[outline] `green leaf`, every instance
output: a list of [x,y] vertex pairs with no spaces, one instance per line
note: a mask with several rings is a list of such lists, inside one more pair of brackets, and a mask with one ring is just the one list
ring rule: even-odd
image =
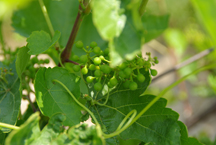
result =
[[[166,104],[166,99],[161,99],[158,101],[131,126],[121,133],[120,137],[124,139],[137,139],[146,142],[151,142],[154,144],[161,144],[165,145],[176,144],[180,144],[180,135],[179,131],[180,129],[177,123],[177,120],[179,115],[175,112],[168,108],[165,108]],[[108,133],[111,133],[115,131],[120,123],[129,112],[134,109],[137,110],[137,114],[148,104],[156,97],[151,95],[140,96],[135,92],[125,90],[124,91],[120,85],[117,92],[111,93],[110,98],[106,106],[94,106],[91,108],[94,113],[97,114],[97,118],[101,120],[101,124],[106,127]],[[117,143],[112,143],[115,144]]]
[[4,133],[0,130],[0,145],[4,145],[5,141],[6,134]]
[[[77,15],[79,2],[76,0],[67,0],[59,1],[47,0],[45,1],[44,2],[46,7],[53,26],[55,31],[56,30],[57,30],[61,32],[61,37],[59,40],[60,45],[65,46],[70,35],[71,30],[74,23]],[[35,31],[40,31],[42,30],[50,34],[49,30],[42,12],[38,1],[31,1],[28,6],[20,9],[13,14],[12,21],[13,21],[12,25],[15,29],[15,33],[16,32],[22,35],[22,36],[29,37],[32,32]]]
[[164,15],[158,16],[147,14],[145,13],[142,17],[142,21],[144,29],[145,29],[144,34],[143,34],[145,38],[145,43],[149,42],[150,40],[154,39],[160,35],[164,30],[168,28],[169,19],[169,15]]
[[39,112],[35,112],[37,113],[32,114],[26,122],[20,128],[20,129],[12,131],[6,139],[6,144],[9,145],[24,145],[31,144],[32,141],[39,136],[40,131],[39,126]]
[[[17,119],[19,112],[21,102],[21,98],[19,90],[20,85],[20,81],[16,72],[15,61],[13,63],[8,66],[2,64],[4,63],[0,62],[0,68],[4,69],[4,68],[8,70],[12,69],[11,73],[13,73],[13,75],[8,74],[5,76],[6,82],[1,79],[0,80],[0,122],[1,122],[13,125],[16,124]],[[4,133],[10,131],[10,129],[5,128],[1,128],[0,131],[1,129]]]
[[104,1],[98,0],[92,0],[91,4],[93,16],[92,16],[94,24],[96,27],[102,38],[106,40],[112,40],[114,37],[119,36],[124,27],[126,19],[125,15],[123,15],[119,14],[120,6],[120,1],[116,0],[102,0]]
[[115,66],[121,63],[123,60],[125,58],[129,60],[132,60],[136,55],[136,54],[140,52],[141,48],[141,39],[142,37],[140,32],[136,30],[135,25],[134,27],[132,16],[130,11],[129,11],[125,14],[127,14],[127,19],[125,27],[119,37],[116,37],[114,40],[114,44],[110,44],[111,46],[110,52],[111,62],[112,60],[111,65],[114,66]]
[[22,74],[25,70],[28,63],[30,59],[30,55],[28,53],[29,49],[28,48],[24,46],[25,47],[20,48],[20,49],[17,55],[16,64],[16,71],[20,79],[21,79],[21,76]]
[[30,49],[29,54],[34,55],[42,53],[53,46],[58,40],[60,37],[60,32],[58,31],[56,31],[52,39],[51,39],[50,35],[46,32],[42,30],[43,31],[36,31],[32,32],[32,33],[27,40],[28,44],[29,45],[27,45],[29,49]]
[[79,79],[74,74],[70,73],[65,69],[56,67],[57,68],[50,69],[52,68],[45,69],[47,68],[40,68],[37,73],[36,76],[35,82],[36,100],[41,111],[44,115],[50,117],[55,114],[58,113],[62,113],[66,115],[66,119],[63,123],[63,125],[68,126],[72,126],[77,124],[80,123],[81,116],[82,116],[81,112],[81,108],[66,91],[60,84],[56,83],[53,82],[54,79],[59,81],[63,83],[64,85],[68,87],[68,88],[77,99],[80,97]]
[[201,20],[205,27],[208,33],[209,33],[213,40],[215,45],[216,45],[216,33],[215,35],[216,29],[216,21],[215,17],[216,9],[215,10],[216,5],[216,1],[214,0],[202,1],[204,0],[191,0],[193,6],[194,6],[196,13],[197,11],[198,16]]
[[48,125],[44,127],[42,131],[41,131],[39,136],[32,141],[31,145],[47,145],[51,143],[54,139],[58,137],[58,136],[63,130],[62,122],[67,118],[62,114],[60,113],[56,113],[58,114],[54,114],[50,119]]
[[188,134],[187,129],[185,125],[186,124],[181,123],[183,122],[178,121],[178,125],[179,125],[181,129],[180,128],[181,138],[181,145],[204,145],[197,140],[197,139],[190,137],[188,137]]

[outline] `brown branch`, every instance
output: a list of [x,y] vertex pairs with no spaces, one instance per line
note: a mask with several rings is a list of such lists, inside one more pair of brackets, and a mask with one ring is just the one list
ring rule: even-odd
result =
[[161,74],[156,77],[152,79],[152,82],[154,82],[164,76],[174,71],[176,71],[185,66],[195,61],[196,61],[212,52],[213,50],[214,52],[214,48],[210,48],[208,49],[203,51],[197,54],[183,62],[177,65]]

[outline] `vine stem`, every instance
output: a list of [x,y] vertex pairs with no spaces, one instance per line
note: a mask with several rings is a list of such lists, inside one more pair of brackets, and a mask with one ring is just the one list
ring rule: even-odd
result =
[[148,0],[142,0],[141,4],[139,8],[139,13],[141,17],[143,14],[144,14],[146,6],[148,2]]
[[19,127],[12,125],[0,122],[0,127],[9,128],[10,129],[17,130],[21,127]]
[[214,63],[213,65],[209,65],[196,70],[185,76],[180,79],[172,84],[166,88],[156,97],[139,113],[133,120],[130,125],[131,125],[143,115],[152,105],[156,102],[166,93],[171,89],[183,81],[187,78],[192,75],[194,75],[202,71],[207,70],[213,68],[215,68],[216,66]]
[[68,60],[69,60],[71,53],[73,44],[74,44],[76,36],[77,36],[77,33],[80,27],[82,22],[85,15],[82,12],[82,8],[79,4],[79,11],[78,13],[74,24],[69,38],[65,48],[63,52],[62,51],[61,59],[62,63],[65,63],[67,59]]

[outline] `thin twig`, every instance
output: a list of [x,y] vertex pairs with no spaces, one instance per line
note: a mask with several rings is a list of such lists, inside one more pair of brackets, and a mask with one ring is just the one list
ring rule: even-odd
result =
[[161,74],[156,77],[152,79],[152,82],[154,82],[160,78],[174,71],[178,70],[183,67],[195,61],[196,61],[201,58],[207,55],[213,51],[214,49],[215,48],[210,48],[208,49],[203,51],[197,54],[183,62],[177,65]]

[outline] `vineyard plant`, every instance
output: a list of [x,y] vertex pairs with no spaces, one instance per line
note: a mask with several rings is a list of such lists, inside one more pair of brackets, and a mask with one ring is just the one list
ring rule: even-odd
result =
[[[5,145],[203,145],[195,138],[189,137],[186,125],[179,120],[179,114],[166,106],[168,101],[164,98],[168,91],[189,77],[205,70],[211,69],[216,67],[215,63],[198,68],[167,87],[157,95],[143,93],[149,88],[153,78],[158,76],[158,71],[152,67],[160,65],[159,59],[151,53],[141,49],[144,44],[158,37],[169,25],[169,15],[156,15],[146,12],[148,5],[148,0],[28,0],[9,1],[10,5],[16,4],[12,15],[12,26],[15,32],[22,36],[26,37],[26,45],[13,50],[4,44],[5,39],[0,31],[1,55],[3,59],[0,63],[0,144]],[[206,3],[201,0],[191,0],[198,13],[202,16],[202,11],[198,8]],[[20,110],[22,100],[26,100],[30,103],[23,115]],[[43,67],[51,62],[55,63],[55,67]],[[37,101],[32,102],[30,98],[33,93]],[[38,58],[40,54],[45,54],[48,58]],[[91,119],[92,125],[82,123]],[[0,18],[1,25],[2,27],[2,18]],[[216,36],[214,31],[212,37]]]

